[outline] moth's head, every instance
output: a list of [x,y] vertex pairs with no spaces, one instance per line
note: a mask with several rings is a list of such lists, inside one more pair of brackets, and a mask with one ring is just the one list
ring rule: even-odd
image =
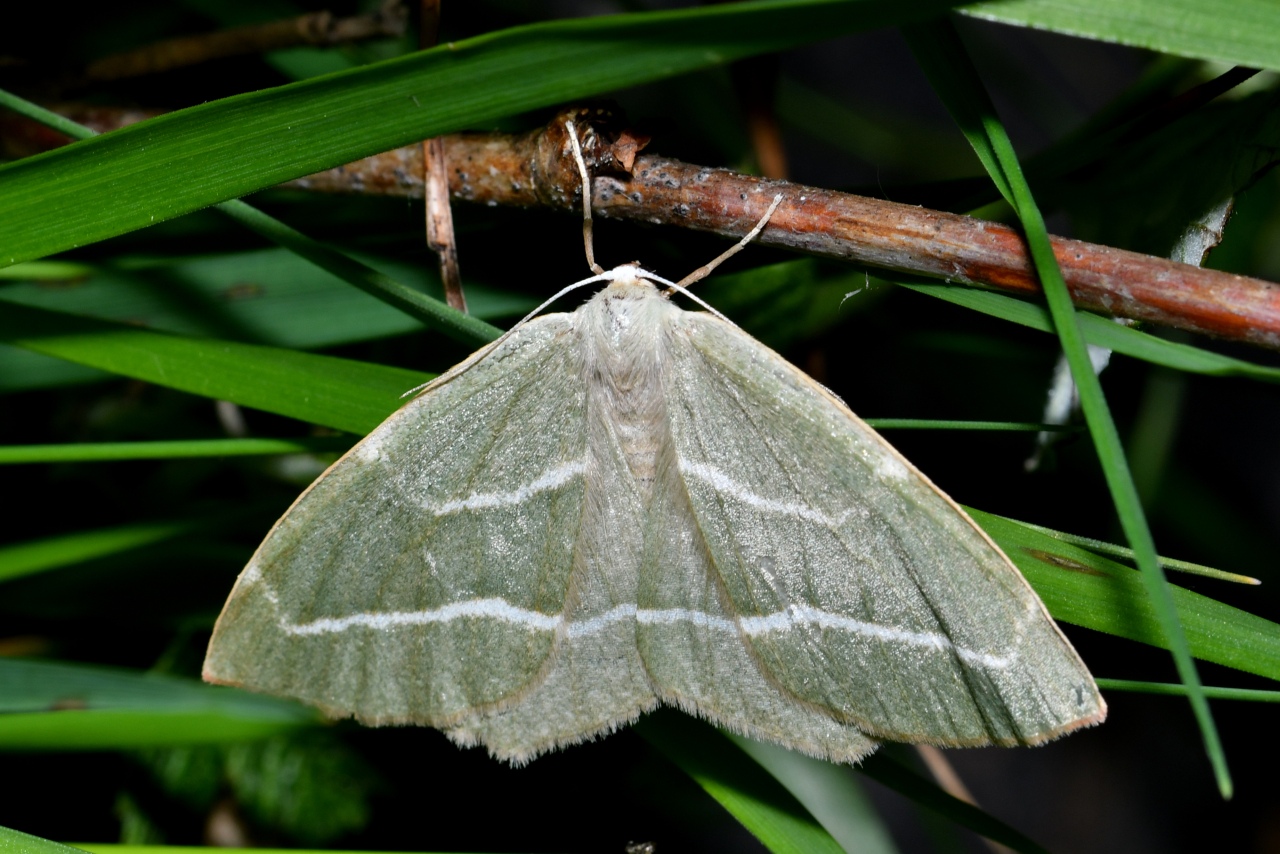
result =
[[651,280],[655,275],[642,269],[636,261],[618,266],[604,273],[603,278],[609,283],[602,293],[612,299],[642,299],[651,298],[658,293],[657,287]]

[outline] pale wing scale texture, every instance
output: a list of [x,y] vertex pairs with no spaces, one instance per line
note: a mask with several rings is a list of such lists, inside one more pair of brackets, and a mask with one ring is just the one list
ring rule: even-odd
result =
[[839,762],[854,762],[876,749],[875,742],[815,704],[800,702],[780,688],[758,661],[745,641],[698,527],[692,523],[693,512],[676,476],[674,454],[669,452],[660,459],[647,529],[638,596],[640,618],[635,632],[641,655],[655,688],[664,701],[745,735],[777,743],[813,756]]
[[[573,572],[583,514],[587,459],[586,396],[580,365],[564,339],[572,334],[570,315],[553,315],[528,324],[463,373],[443,377],[376,429],[310,487],[272,530],[242,574],[215,629],[205,666],[206,679],[304,699],[332,712],[373,723],[410,722],[446,725],[486,708],[514,702],[530,690],[550,669]],[[556,428],[531,432],[530,424]]]
[[[681,565],[648,560],[641,590],[660,596],[672,586],[707,587],[704,600],[721,595],[761,671],[784,693],[877,737],[948,744],[1036,743],[1101,718],[1105,708],[1089,674],[1022,577],[966,515],[824,389],[745,333],[709,314],[670,314],[666,399],[676,469],[664,489],[685,491],[699,542],[688,547]],[[646,663],[656,642],[646,643],[640,627]]]

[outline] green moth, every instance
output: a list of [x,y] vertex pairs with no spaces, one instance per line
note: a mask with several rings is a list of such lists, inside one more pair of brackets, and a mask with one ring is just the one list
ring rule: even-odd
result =
[[735,731],[835,761],[856,762],[882,739],[953,746],[1035,744],[1104,719],[1107,709],[1090,674],[1013,564],[958,506],[827,390],[716,312],[681,310],[655,287],[658,277],[628,264],[587,280],[609,283],[578,310],[529,319],[439,377],[326,471],[276,523],[239,578],[213,631],[203,678],[298,699],[368,724],[416,724],[439,728],[460,745],[484,744],[495,757],[519,763],[555,748],[606,734],[665,703]]
[[882,739],[950,745],[1034,744],[1103,719],[1106,707],[1085,667],[1014,566],[962,510],[824,388],[727,320],[674,306],[640,269],[628,265],[605,274],[609,285],[576,311],[534,318],[438,378],[331,467],[276,524],[241,575],[215,628],[204,669],[205,679],[296,698],[369,724],[419,724],[440,728],[459,744],[483,743],[495,756],[520,763],[553,748],[607,733],[665,702],[736,731],[833,760],[855,761]]

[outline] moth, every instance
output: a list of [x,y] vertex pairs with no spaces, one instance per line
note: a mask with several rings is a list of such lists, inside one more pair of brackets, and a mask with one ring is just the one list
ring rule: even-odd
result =
[[[662,703],[738,732],[830,760],[856,762],[882,739],[953,746],[1036,744],[1104,719],[1106,707],[1089,672],[1013,564],[962,510],[830,392],[729,321],[713,312],[681,310],[637,265],[625,265],[595,276],[607,285],[577,310],[529,319],[433,381],[324,473],[277,522],[239,577],[214,630],[204,667],[204,679],[295,698],[367,724],[416,724],[439,728],[460,745],[483,744],[497,758],[520,763],[552,749],[609,733]],[[590,194],[575,132],[568,133]]]

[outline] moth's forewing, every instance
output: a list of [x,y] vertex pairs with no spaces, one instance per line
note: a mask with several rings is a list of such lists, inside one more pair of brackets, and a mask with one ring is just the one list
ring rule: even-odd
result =
[[535,320],[462,374],[428,388],[370,434],[314,483],[277,523],[242,574],[216,626],[205,663],[205,679],[296,698],[371,723],[415,723],[445,726],[476,711],[514,701],[543,678],[553,659],[557,622],[569,592],[584,503],[586,442],[585,395],[580,367],[564,352],[565,314]]

